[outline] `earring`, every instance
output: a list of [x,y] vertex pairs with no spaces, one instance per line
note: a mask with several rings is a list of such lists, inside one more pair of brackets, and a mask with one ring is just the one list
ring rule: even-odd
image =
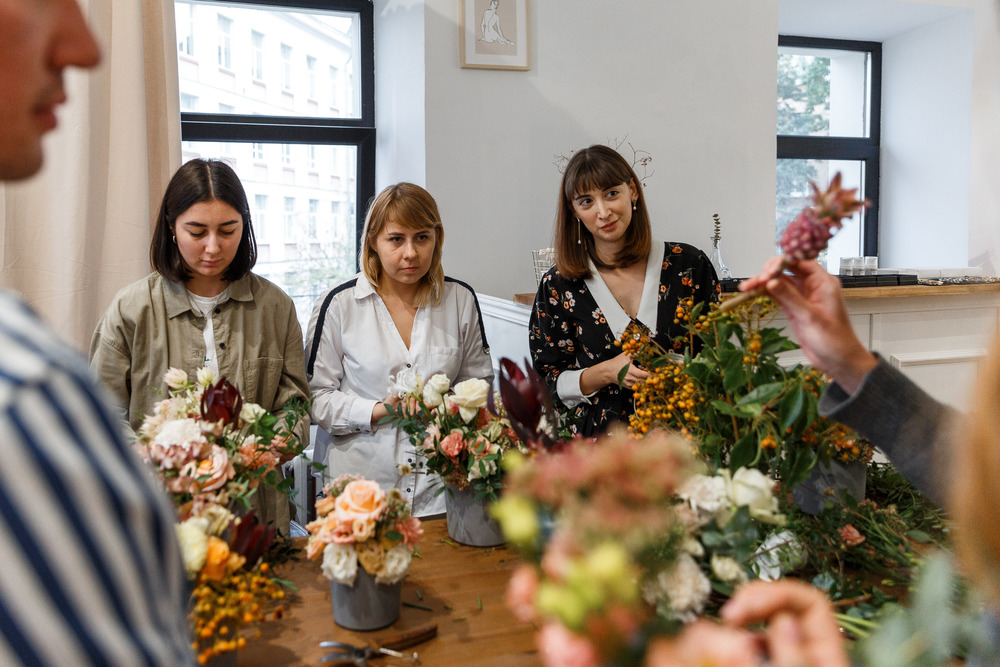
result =
[[582,244],[582,223],[581,219],[577,218],[578,224],[578,236],[577,243],[578,245]]
[[637,208],[637,201],[638,200],[634,199],[632,201],[632,209],[634,212]]
[[172,239],[174,244],[176,245],[177,241],[176,240],[176,236],[174,235],[172,235]]

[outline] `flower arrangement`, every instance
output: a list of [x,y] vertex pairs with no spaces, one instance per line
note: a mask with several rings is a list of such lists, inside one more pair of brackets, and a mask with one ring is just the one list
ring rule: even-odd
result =
[[634,395],[636,409],[630,420],[630,429],[639,436],[659,427],[672,428],[691,437],[700,454],[712,463],[713,468],[728,467],[732,472],[746,466],[758,468],[783,482],[789,488],[803,482],[817,463],[867,461],[873,453],[870,444],[852,431],[818,414],[818,398],[827,382],[819,371],[801,364],[787,368],[779,362],[779,354],[797,347],[781,330],[766,325],[775,308],[769,298],[763,297],[725,312],[713,306],[704,314],[702,304],[678,306],[676,318],[687,323],[691,337],[701,338],[701,351],[695,356],[679,357],[660,348],[640,325],[630,324],[618,344],[650,373],[635,386]]
[[394,584],[406,577],[417,541],[422,534],[419,518],[413,517],[409,506],[399,491],[394,489],[387,494],[379,485],[358,475],[342,475],[325,486],[325,497],[317,501],[316,510],[319,518],[305,526],[310,533],[306,555],[313,560],[322,555],[322,571],[328,579],[353,587],[359,566],[381,584]]
[[158,403],[139,429],[137,444],[145,460],[151,464],[177,509],[178,522],[175,526],[187,575],[194,582],[190,616],[194,637],[192,646],[201,665],[217,654],[244,648],[246,641],[243,630],[267,619],[282,616],[283,588],[269,576],[271,565],[267,559],[276,535],[274,529],[259,524],[252,510],[239,517],[260,484],[268,484],[286,492],[291,481],[279,481],[275,470],[281,455],[297,455],[302,448],[290,431],[307,409],[302,405],[290,406],[282,420],[254,404],[244,402],[238,390],[225,379],[218,379],[210,369],[201,369],[193,382],[183,370],[171,368],[164,376],[170,395]]
[[582,665],[617,664],[636,647],[638,639],[656,628],[677,627],[708,609],[713,591],[726,591],[749,577],[748,563],[762,539],[760,525],[782,523],[772,482],[756,470],[746,469],[733,476],[704,474],[684,438],[658,430],[639,440],[618,429],[595,442],[577,438],[556,451],[540,451],[532,459],[514,454],[503,498],[493,507],[508,540],[528,562],[512,575],[507,602],[522,621],[540,623],[539,650],[548,664]]
[[487,407],[491,387],[486,381],[474,378],[451,385],[449,378],[442,374],[435,374],[425,383],[414,373],[405,378],[397,377],[394,386],[402,399],[391,418],[391,422],[408,434],[413,445],[423,456],[421,464],[441,477],[446,484],[461,490],[472,488],[478,497],[496,500],[503,483],[502,461],[506,452],[518,446],[518,440],[502,407],[494,405],[492,411]]

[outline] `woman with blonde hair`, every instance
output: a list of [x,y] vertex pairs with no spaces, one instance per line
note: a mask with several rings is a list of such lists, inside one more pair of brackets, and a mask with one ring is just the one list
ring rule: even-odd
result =
[[424,188],[406,182],[387,187],[374,199],[368,211],[359,256],[362,272],[325,293],[318,301],[310,320],[305,364],[312,394],[312,419],[332,437],[326,461],[328,475],[355,473],[376,481],[386,490],[398,488],[411,503],[416,517],[444,512],[444,497],[437,493],[436,482],[419,469],[419,457],[404,432],[380,422],[401,399],[389,389],[391,379],[413,374],[425,379],[442,372],[454,383],[477,377],[492,382],[493,370],[478,302],[471,286],[445,276],[441,264],[444,230],[435,200]]

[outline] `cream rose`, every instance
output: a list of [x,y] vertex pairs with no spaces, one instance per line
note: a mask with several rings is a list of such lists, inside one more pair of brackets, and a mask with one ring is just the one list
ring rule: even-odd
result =
[[696,512],[702,526],[727,506],[729,502],[726,480],[723,476],[708,476],[699,474],[691,477],[684,482],[677,491],[678,497],[685,501]]
[[459,407],[459,411],[463,420],[470,421],[478,416],[479,407],[485,407],[489,389],[489,383],[479,378],[472,378],[459,383],[454,386],[451,401]]
[[175,525],[175,532],[181,549],[183,561],[188,578],[195,579],[206,563],[208,547],[207,536],[208,519],[200,517],[193,517],[185,521]]
[[218,374],[213,370],[207,367],[202,367],[197,372],[197,384],[202,387],[207,387],[214,384],[218,381]]
[[743,467],[733,474],[728,486],[728,493],[731,503],[737,507],[747,505],[751,517],[770,524],[779,525],[784,525],[785,517],[779,511],[778,502],[773,493],[775,482],[756,469]]
[[397,583],[403,579],[406,575],[412,559],[412,551],[404,544],[400,543],[387,551],[384,558],[381,568],[376,572],[376,583],[387,584],[389,585]]
[[386,508],[386,494],[376,482],[362,479],[349,482],[335,501],[335,513],[338,521],[353,526],[354,520],[376,521]]
[[323,551],[323,560],[321,568],[324,575],[329,579],[352,587],[357,572],[358,564],[357,556],[353,545],[328,543]]
[[749,580],[745,570],[734,558],[713,554],[711,558],[711,568],[714,575],[721,581],[736,584],[741,584]]
[[249,424],[255,424],[266,412],[260,405],[248,402],[244,402],[240,412],[240,420]]

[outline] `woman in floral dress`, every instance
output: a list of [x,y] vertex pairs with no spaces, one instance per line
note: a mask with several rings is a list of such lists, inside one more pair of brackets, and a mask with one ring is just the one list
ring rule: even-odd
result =
[[[627,419],[633,410],[632,387],[648,374],[614,345],[631,322],[642,324],[665,349],[683,353],[689,344],[684,321],[677,313],[695,303],[718,300],[718,280],[709,259],[698,249],[683,243],[654,241],[639,179],[622,156],[607,146],[595,145],[574,154],[564,169],[555,232],[556,264],[541,280],[530,319],[529,340],[534,367],[546,380],[558,408],[572,411],[576,431],[587,436],[598,434],[615,422]],[[619,373],[628,366],[621,388],[618,383]]]

